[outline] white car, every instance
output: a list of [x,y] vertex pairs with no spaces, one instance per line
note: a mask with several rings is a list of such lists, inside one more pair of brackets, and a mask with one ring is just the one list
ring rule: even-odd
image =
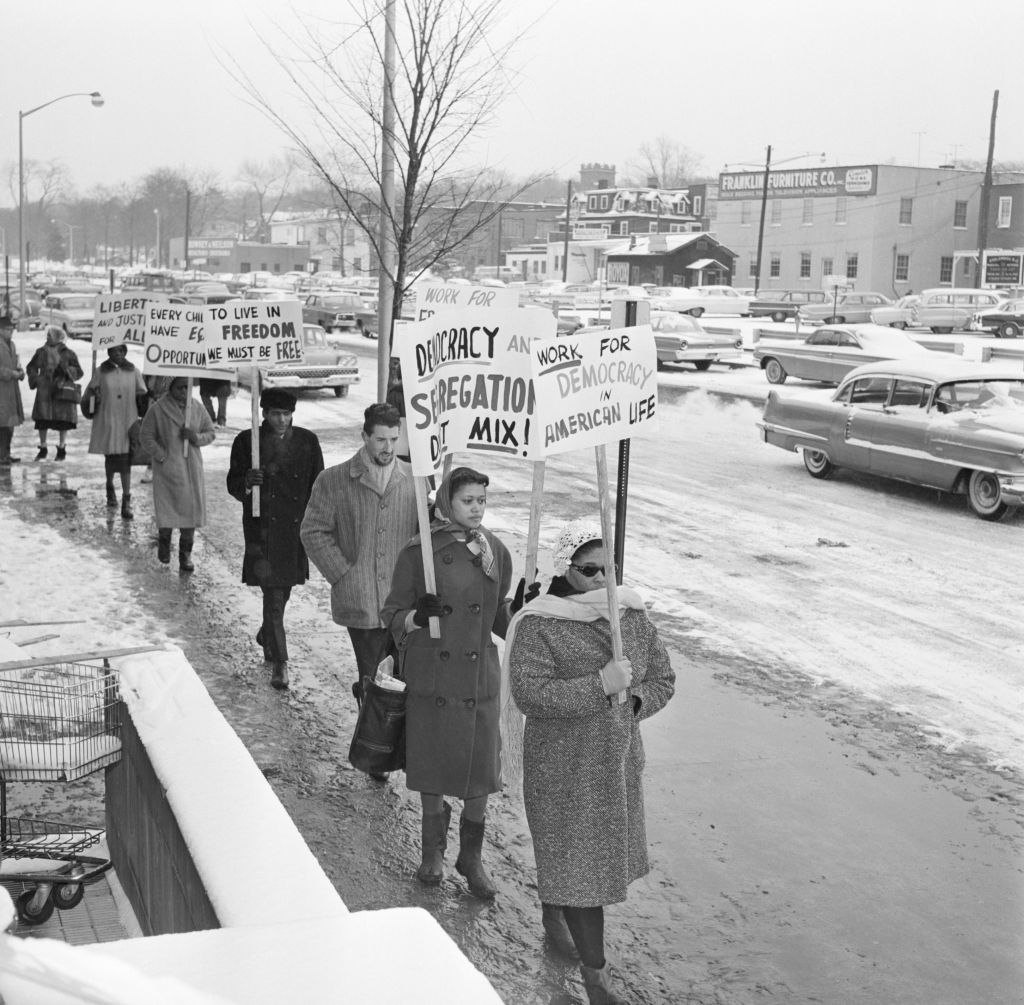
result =
[[[286,388],[290,390],[330,388],[336,397],[347,396],[350,385],[360,381],[357,355],[343,351],[330,344],[327,334],[321,326],[316,324],[303,324],[303,362],[269,368],[260,367],[262,387]],[[254,366],[247,365],[238,367],[238,383],[243,386],[252,386]]]
[[689,314],[698,318],[705,313],[749,316],[751,297],[742,295],[730,286],[698,286],[696,287],[654,287],[649,292],[653,307],[660,309]]

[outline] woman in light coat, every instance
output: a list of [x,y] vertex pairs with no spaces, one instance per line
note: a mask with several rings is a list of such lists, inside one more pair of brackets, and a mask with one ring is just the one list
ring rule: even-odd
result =
[[206,525],[204,469],[200,448],[213,442],[215,435],[214,427],[204,406],[189,397],[186,377],[175,377],[165,395],[149,407],[142,424],[141,446],[153,460],[153,490],[154,512],[158,528],[158,560],[169,565],[172,529],[180,527],[179,550],[179,568],[186,573],[195,569],[191,559],[195,528]]
[[59,379],[80,380],[84,373],[73,350],[64,344],[65,332],[59,325],[49,325],[46,331],[46,341],[33,355],[26,369],[29,387],[36,391],[32,415],[39,438],[39,447],[35,460],[44,460],[48,453],[47,441],[48,429],[58,431],[58,445],[55,458],[58,462],[66,458],[66,438],[68,430],[77,428],[78,406],[75,402],[58,400],[55,396],[55,384]]
[[23,423],[24,414],[19,383],[25,376],[25,372],[21,365],[13,342],[14,322],[10,315],[2,315],[0,319],[0,467],[6,467],[21,460],[17,457],[12,457],[10,451],[15,427]]
[[106,495],[107,507],[117,507],[117,498],[114,482],[115,474],[119,475],[122,489],[121,517],[130,520],[134,516],[131,504],[131,456],[130,429],[139,418],[137,398],[148,393],[140,371],[127,358],[127,345],[117,345],[107,349],[108,358],[95,369],[85,392],[85,402],[95,402],[88,453],[104,455],[105,461]]

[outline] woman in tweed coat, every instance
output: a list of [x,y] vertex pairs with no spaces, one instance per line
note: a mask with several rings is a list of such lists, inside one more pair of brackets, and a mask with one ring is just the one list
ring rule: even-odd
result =
[[667,653],[635,590],[618,587],[623,660],[613,660],[604,572],[606,563],[598,526],[578,520],[562,530],[555,559],[556,573],[547,594],[524,607],[508,628],[506,652],[512,697],[526,717],[523,745],[524,801],[534,846],[545,927],[557,945],[562,914],[579,956],[590,1002],[611,1005],[622,1001],[611,989],[604,956],[604,905],[625,901],[629,883],[648,873],[642,779],[644,752],[638,723],[661,709],[673,695],[675,677]]

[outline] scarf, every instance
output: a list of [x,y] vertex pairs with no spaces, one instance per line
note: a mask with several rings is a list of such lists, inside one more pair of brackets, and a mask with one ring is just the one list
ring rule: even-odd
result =
[[[501,667],[500,700],[500,722],[503,780],[508,787],[517,787],[522,779],[523,735],[525,720],[511,694],[510,673],[510,658],[517,629],[524,618],[533,616],[587,623],[609,619],[608,593],[602,588],[584,593],[561,597],[550,594],[542,595],[519,610],[510,621],[506,634]],[[617,589],[618,609],[646,609],[644,602],[635,589],[619,585]]]
[[386,465],[378,465],[370,456],[364,444],[360,449],[360,455],[367,473],[368,478],[378,494],[383,495],[386,489],[395,466],[395,457]]
[[431,535],[443,531],[450,533],[457,539],[464,539],[470,550],[480,554],[482,571],[493,581],[498,582],[499,572],[494,554],[484,529],[468,529],[450,519],[451,506],[450,483],[451,473],[439,486],[435,494],[434,510],[435,514],[431,524]]

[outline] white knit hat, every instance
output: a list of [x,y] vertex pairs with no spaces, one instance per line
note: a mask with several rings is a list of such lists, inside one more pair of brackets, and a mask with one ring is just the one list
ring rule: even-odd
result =
[[591,520],[583,518],[568,522],[561,530],[557,538],[554,556],[554,571],[556,575],[564,575],[568,568],[574,554],[584,545],[590,542],[602,540],[602,532],[599,524]]

